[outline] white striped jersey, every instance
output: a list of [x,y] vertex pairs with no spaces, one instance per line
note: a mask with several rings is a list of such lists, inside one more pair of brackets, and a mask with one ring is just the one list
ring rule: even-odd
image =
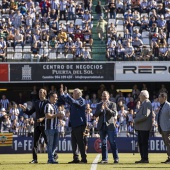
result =
[[0,104],[1,102],[2,108],[5,108],[7,110],[8,109],[9,101],[8,99],[1,99]]
[[[57,117],[55,118],[49,119],[45,118],[45,130],[53,129],[57,129],[58,121]],[[45,114],[49,113],[53,115],[56,114],[57,114],[57,106],[53,104],[49,103],[48,102],[45,106],[44,112]]]

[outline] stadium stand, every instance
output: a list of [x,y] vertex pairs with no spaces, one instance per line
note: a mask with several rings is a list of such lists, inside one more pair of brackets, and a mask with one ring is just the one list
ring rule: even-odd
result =
[[[100,0],[81,0],[77,1],[71,0],[20,0],[14,1],[0,0],[0,43],[2,47],[0,48],[1,58],[5,61],[32,61],[42,61],[75,60],[96,60],[100,61],[109,60],[138,60],[142,61],[153,60],[169,60],[170,51],[169,50],[170,40],[169,36],[170,28],[169,23],[170,9],[169,0],[156,0]],[[106,21],[107,25],[103,27],[104,39],[101,42],[98,36],[100,21],[100,15]],[[140,56],[139,52],[140,50],[142,54],[146,52],[146,48],[148,52],[148,57]],[[35,55],[36,52],[40,59],[34,60],[31,56]],[[22,50],[18,50],[17,44],[22,46]],[[33,48],[34,44],[37,44],[37,50]],[[78,37],[81,41],[76,41]],[[2,57],[5,53],[5,59]],[[69,43],[70,38],[73,40]],[[15,50],[12,52],[12,47]]]

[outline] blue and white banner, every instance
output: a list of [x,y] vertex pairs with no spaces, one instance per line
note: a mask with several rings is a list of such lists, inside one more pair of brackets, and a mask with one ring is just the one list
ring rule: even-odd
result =
[[[33,138],[29,137],[14,137],[13,140],[13,146],[8,146],[0,147],[0,153],[3,154],[22,153],[30,153],[32,152],[33,142]],[[116,140],[119,152],[120,153],[129,153],[138,152],[138,148],[137,141],[136,137],[133,141],[133,138],[118,137]],[[166,152],[166,148],[162,139],[163,138],[156,138],[151,138],[149,141],[149,152],[156,153]],[[59,141],[58,149],[58,153],[71,153],[72,151],[71,138],[61,138]],[[89,138],[88,141],[88,153],[101,153],[101,140],[98,138]],[[110,146],[108,141],[108,149],[110,153],[111,151]]]

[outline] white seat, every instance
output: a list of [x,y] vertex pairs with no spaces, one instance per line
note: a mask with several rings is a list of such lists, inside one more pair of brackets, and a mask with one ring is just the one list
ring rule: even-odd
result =
[[123,20],[117,20],[116,23],[116,25],[123,25],[124,24]]
[[22,60],[22,53],[15,52],[14,57],[15,60]]
[[73,54],[66,54],[66,59],[73,59]]
[[146,38],[149,37],[149,31],[143,31],[142,34],[142,38]]
[[16,47],[15,45],[15,52],[22,52],[22,46],[17,45]]
[[60,52],[57,56],[57,59],[65,59],[65,55],[61,53]]
[[66,22],[65,20],[60,20],[59,22],[59,26],[62,22],[65,26]]
[[14,52],[14,48],[12,47],[7,47],[7,52]]
[[68,26],[71,22],[72,23],[74,24],[74,20],[68,20],[67,22]]
[[56,60],[56,53],[52,52],[54,53],[50,52],[49,55],[48,59],[49,58],[51,60]]
[[75,25],[79,25],[82,26],[82,19],[76,19],[75,24]]
[[145,45],[149,45],[150,43],[149,42],[149,38],[143,38],[143,44]]
[[124,26],[122,25],[117,25],[116,28],[116,30],[121,31],[121,32],[124,31]]
[[23,59],[26,60],[31,60],[31,54],[23,54]]
[[25,47],[24,45],[23,52],[31,52],[31,46],[27,45]]
[[14,54],[12,53],[8,53],[7,51],[7,61],[9,59],[13,59],[14,58]]
[[121,19],[119,18],[123,19],[124,18],[123,14],[118,13],[116,16],[116,19]]
[[112,24],[111,23],[115,24],[116,20],[114,19],[109,19],[108,21],[108,25]]

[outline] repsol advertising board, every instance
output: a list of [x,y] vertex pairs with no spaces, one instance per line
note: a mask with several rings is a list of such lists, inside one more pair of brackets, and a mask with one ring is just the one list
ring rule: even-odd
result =
[[170,63],[165,61],[157,62],[151,61],[153,62],[120,62],[115,64],[115,80],[117,81],[121,81],[125,82],[130,81],[142,82],[144,81],[155,82],[155,81],[159,82],[166,81],[170,81]]
[[106,81],[104,82],[110,81],[114,81],[114,63],[95,62],[95,63],[84,62],[80,63],[76,62],[70,62],[64,63],[58,62],[56,63],[29,63],[31,64],[25,63],[26,64],[20,63],[11,63],[10,66],[10,82],[56,82],[54,81],[61,82],[96,82],[96,81],[100,82]]
[[[27,137],[14,137],[13,140],[13,145],[11,146],[1,146],[0,149],[0,154],[22,153],[31,153],[32,151],[33,142],[33,138]],[[137,139],[122,137],[118,137],[116,140],[118,149],[120,153],[127,153],[138,152],[138,148]],[[151,138],[149,141],[149,152],[157,153],[166,152],[166,148],[162,139],[163,138]],[[89,138],[88,141],[88,153],[101,153],[101,148],[102,144],[100,139],[98,138]],[[59,140],[58,149],[58,153],[71,153],[72,151],[71,138],[62,138]],[[108,151],[111,152],[111,150],[109,142],[108,143]]]

